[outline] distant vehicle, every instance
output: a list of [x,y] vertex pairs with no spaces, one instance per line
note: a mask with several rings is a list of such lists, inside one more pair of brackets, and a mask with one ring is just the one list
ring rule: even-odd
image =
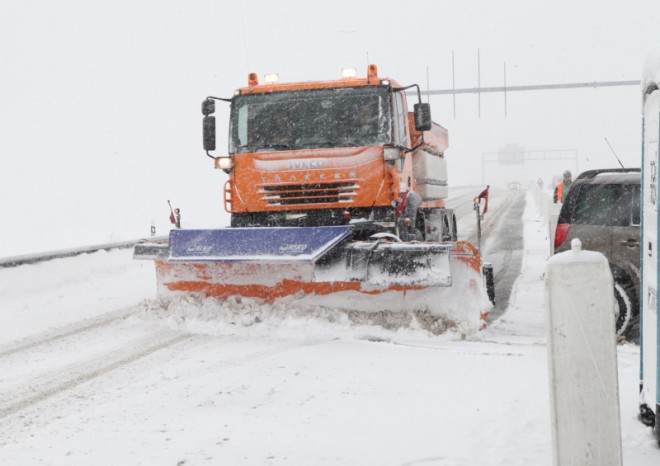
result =
[[521,189],[521,185],[520,183],[516,181],[511,181],[513,182],[509,182],[508,188],[510,189],[508,190],[519,190]]
[[640,277],[640,188],[641,172],[639,168],[611,169],[592,170],[581,173],[573,183],[560,211],[554,242],[555,253],[570,250],[572,238],[580,238],[584,249],[602,252],[608,259],[614,280],[614,288],[616,311],[616,326],[617,336],[634,339],[638,337]]

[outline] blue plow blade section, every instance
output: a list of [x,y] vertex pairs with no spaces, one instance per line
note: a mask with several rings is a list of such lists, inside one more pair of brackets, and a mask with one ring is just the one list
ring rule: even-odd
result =
[[313,263],[352,234],[350,226],[332,226],[330,227],[287,227],[265,228],[233,228],[198,230],[171,230],[169,241],[169,253],[168,262],[216,262]]

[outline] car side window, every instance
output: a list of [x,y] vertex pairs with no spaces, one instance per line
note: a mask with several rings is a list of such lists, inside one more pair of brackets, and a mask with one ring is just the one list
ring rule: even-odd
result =
[[633,206],[632,185],[620,185],[620,196],[614,199],[614,204],[612,222],[612,226],[630,226],[632,222]]
[[590,225],[623,226],[630,226],[633,213],[633,205],[632,186],[628,185],[614,184],[593,184],[589,185],[585,184],[581,188],[578,194],[573,212],[572,223]]

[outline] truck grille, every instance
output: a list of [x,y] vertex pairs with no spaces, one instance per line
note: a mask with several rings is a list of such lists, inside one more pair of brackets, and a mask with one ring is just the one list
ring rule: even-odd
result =
[[259,192],[265,202],[269,205],[292,205],[301,204],[308,205],[334,203],[350,202],[357,193],[359,186],[354,182],[337,182],[339,183],[315,184],[281,185],[273,185],[261,186]]

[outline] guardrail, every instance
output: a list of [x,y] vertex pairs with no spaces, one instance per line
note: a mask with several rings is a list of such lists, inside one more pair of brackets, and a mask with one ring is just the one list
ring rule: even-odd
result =
[[[30,264],[46,261],[59,258],[71,257],[83,254],[96,252],[101,250],[124,249],[130,248],[143,239],[132,240],[88,246],[84,247],[72,248],[46,252],[29,254],[0,258],[0,268],[4,268],[13,267],[21,265]],[[160,236],[147,238],[151,241],[158,241],[167,239],[167,236]]]

